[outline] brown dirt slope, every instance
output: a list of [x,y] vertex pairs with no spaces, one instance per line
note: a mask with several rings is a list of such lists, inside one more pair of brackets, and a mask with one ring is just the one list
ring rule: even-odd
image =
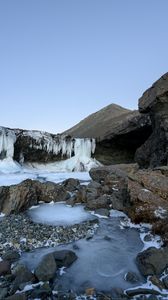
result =
[[68,134],[74,137],[78,137],[83,138],[85,137],[96,138],[100,140],[104,138],[109,133],[113,132],[114,129],[123,119],[127,118],[128,115],[132,113],[132,111],[115,104],[110,104],[102,109],[90,115],[68,130],[63,133],[64,134]]

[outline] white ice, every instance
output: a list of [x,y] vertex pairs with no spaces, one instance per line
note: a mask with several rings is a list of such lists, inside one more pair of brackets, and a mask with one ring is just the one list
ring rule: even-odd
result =
[[13,173],[6,174],[0,173],[0,186],[5,186],[17,184],[21,183],[23,180],[30,179],[42,181],[42,182],[49,181],[56,183],[59,183],[69,178],[79,179],[79,180],[83,182],[83,181],[87,182],[91,180],[91,179],[88,172],[72,172],[66,173],[68,172],[63,172],[53,173],[40,171],[34,170],[25,170],[25,172],[21,172]]
[[40,205],[36,208],[31,209],[28,213],[34,222],[52,225],[69,226],[75,224],[80,223],[93,218],[89,212],[85,211],[82,205],[77,205],[72,208],[71,206],[68,206],[63,203],[53,203],[53,202],[50,204],[42,204]]

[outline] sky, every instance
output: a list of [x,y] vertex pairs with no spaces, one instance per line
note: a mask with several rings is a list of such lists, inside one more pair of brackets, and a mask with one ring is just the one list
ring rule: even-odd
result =
[[26,0],[0,0],[0,125],[14,128],[35,129],[58,133],[71,127],[90,114],[97,111],[107,105],[114,103],[130,109],[138,109],[138,100],[147,88],[162,75],[168,71],[168,24],[167,20],[168,0]]

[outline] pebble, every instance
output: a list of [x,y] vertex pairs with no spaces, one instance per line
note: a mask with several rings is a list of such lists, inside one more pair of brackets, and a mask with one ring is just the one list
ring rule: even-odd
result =
[[36,248],[41,247],[54,247],[59,244],[73,242],[78,240],[87,236],[88,232],[96,232],[98,220],[91,220],[81,223],[66,227],[64,226],[53,226],[44,224],[34,223],[25,212],[18,215],[12,215],[4,217],[0,222],[1,231],[0,240],[0,257],[8,250],[27,251],[31,251]]

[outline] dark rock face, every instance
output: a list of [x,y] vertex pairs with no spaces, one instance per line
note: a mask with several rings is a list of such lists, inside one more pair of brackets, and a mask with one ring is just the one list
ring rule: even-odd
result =
[[65,132],[65,134],[69,134],[73,137],[81,137],[79,138],[89,137],[96,138],[96,145],[95,158],[105,165],[112,164],[125,163],[129,163],[134,162],[134,157],[136,149],[140,147],[146,140],[150,135],[152,131],[151,128],[151,121],[148,115],[141,114],[137,111],[131,111],[114,104],[112,104],[91,115],[86,118],[70,129]]
[[160,275],[168,265],[168,249],[167,247],[159,249],[152,247],[153,248],[148,248],[148,249],[138,254],[136,260],[140,271],[144,276],[153,275]]
[[[19,161],[17,162],[22,162],[23,157],[24,158],[24,162],[50,162],[68,158],[68,157],[61,152],[61,150],[58,154],[54,153],[54,147],[53,150],[51,144],[59,144],[61,140],[61,135],[49,134],[51,133],[36,131],[32,131],[32,132],[24,130],[20,130],[17,132],[17,136],[16,141],[14,147],[14,160]],[[66,143],[71,142],[71,138],[67,136],[66,138],[65,136]]]
[[139,165],[144,168],[162,166],[168,164],[168,73],[164,74],[159,80],[154,83],[151,88],[148,89],[139,100],[139,109],[140,113],[149,114],[151,119],[152,125],[152,133],[146,141],[136,152],[135,158]]

